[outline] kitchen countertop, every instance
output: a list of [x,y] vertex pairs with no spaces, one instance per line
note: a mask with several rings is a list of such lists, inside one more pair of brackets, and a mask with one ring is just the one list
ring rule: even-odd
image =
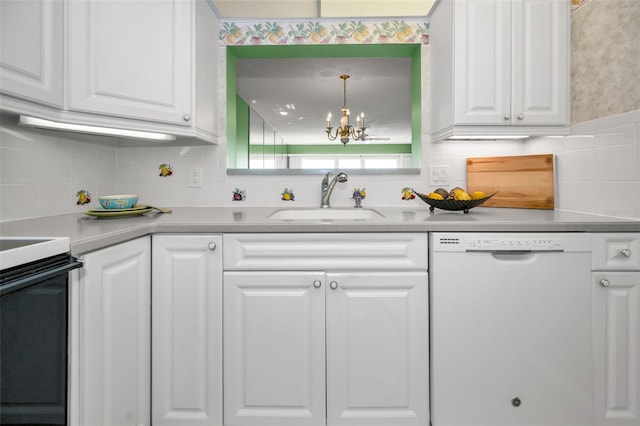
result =
[[379,211],[385,218],[363,221],[292,221],[267,219],[273,212],[285,207],[188,207],[174,208],[172,213],[149,213],[143,216],[115,218],[97,218],[78,213],[4,222],[0,223],[0,236],[5,236],[70,237],[72,254],[77,255],[153,233],[189,233],[308,232],[433,232],[437,231],[480,232],[640,232],[640,221],[553,210],[515,209],[480,207],[471,210],[468,214],[438,210],[431,214],[427,206],[415,206],[403,207],[367,207]]

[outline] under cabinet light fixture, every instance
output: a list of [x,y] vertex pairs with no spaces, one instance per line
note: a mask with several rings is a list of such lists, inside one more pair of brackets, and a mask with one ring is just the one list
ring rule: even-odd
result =
[[28,116],[20,115],[18,124],[24,126],[48,129],[91,134],[122,137],[128,138],[164,141],[172,141],[177,138],[173,135],[160,133],[113,128],[87,125],[64,123]]
[[493,140],[506,139],[504,140],[511,139],[524,139],[530,137],[529,135],[480,135],[482,136],[474,135],[462,135],[458,136],[450,136],[445,139],[452,140]]

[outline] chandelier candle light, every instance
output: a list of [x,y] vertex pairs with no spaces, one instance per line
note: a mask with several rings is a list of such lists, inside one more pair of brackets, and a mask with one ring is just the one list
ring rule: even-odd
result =
[[364,112],[357,116],[357,124],[355,128],[349,124],[349,117],[350,113],[347,106],[346,95],[346,82],[350,75],[341,75],[340,77],[344,83],[344,101],[342,109],[342,115],[339,128],[338,126],[332,134],[331,118],[332,118],[331,112],[327,115],[327,125],[326,132],[329,140],[333,141],[340,135],[340,140],[345,146],[349,141],[351,137],[354,140],[365,140],[365,131],[366,129],[364,119]]

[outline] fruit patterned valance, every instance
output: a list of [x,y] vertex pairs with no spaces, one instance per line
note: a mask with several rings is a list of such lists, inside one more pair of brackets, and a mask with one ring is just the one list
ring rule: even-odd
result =
[[273,21],[267,22],[245,21],[221,21],[220,42],[222,46],[231,45],[281,45],[304,44],[369,44],[392,43],[410,43],[429,44],[429,24],[426,18],[412,20],[408,19],[398,20],[365,20],[339,21],[335,20],[309,21]]

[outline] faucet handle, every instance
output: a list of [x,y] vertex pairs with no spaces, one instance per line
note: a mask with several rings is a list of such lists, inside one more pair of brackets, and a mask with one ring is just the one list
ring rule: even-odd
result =
[[322,183],[321,183],[323,191],[327,188],[329,183],[329,179],[330,173],[326,173],[326,174],[323,178]]

